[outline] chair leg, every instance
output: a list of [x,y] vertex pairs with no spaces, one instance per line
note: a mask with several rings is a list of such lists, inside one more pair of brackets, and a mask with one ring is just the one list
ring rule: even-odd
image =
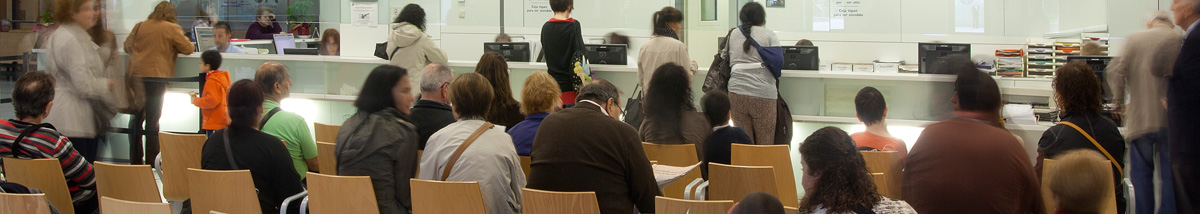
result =
[[303,202],[307,202],[307,191],[303,191],[287,198],[283,201],[280,207],[280,214],[286,214],[288,206],[289,208],[290,203],[302,197],[304,197],[303,201],[301,205],[300,210],[304,210],[305,206],[307,205]]
[[301,205],[301,209],[299,209],[300,213],[301,214],[307,214],[307,209],[304,209],[308,207],[308,203],[309,199],[306,195],[302,200]]

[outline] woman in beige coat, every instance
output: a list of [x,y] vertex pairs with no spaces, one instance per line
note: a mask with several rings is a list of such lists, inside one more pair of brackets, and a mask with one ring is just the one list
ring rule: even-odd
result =
[[638,65],[638,81],[644,89],[650,88],[649,84],[655,70],[661,66],[668,63],[674,63],[687,69],[687,77],[689,81],[694,77],[697,67],[695,61],[691,60],[687,49],[687,45],[680,41],[678,35],[682,30],[683,13],[678,9],[671,7],[664,7],[662,10],[655,12],[652,18],[653,26],[653,34],[650,40],[643,44],[639,52]]
[[65,136],[69,137],[80,154],[90,161],[95,161],[99,143],[93,101],[110,99],[109,95],[114,81],[103,77],[104,63],[98,51],[100,48],[86,30],[98,24],[97,2],[93,0],[62,1],[56,8],[55,17],[61,24],[47,39],[43,48],[47,50],[46,67],[57,83],[50,113],[44,121],[53,125]]
[[[431,37],[423,32],[426,30],[425,21],[425,12],[419,5],[413,4],[409,4],[404,7],[391,26],[392,30],[388,38],[387,52],[390,57],[390,65],[398,66],[406,70],[414,77],[420,77],[422,69],[427,65],[431,63],[439,63],[446,64],[448,61],[447,54],[434,43]],[[411,85],[418,85],[419,78],[410,78]],[[419,93],[419,90],[414,90],[414,93]]]
[[163,97],[168,84],[163,82],[144,82],[140,79],[145,77],[158,78],[167,78],[174,77],[174,69],[178,54],[193,54],[195,47],[184,34],[181,27],[176,22],[176,14],[174,6],[169,2],[164,1],[159,3],[146,21],[136,24],[125,42],[125,52],[130,54],[129,75],[133,77],[134,91],[145,98],[144,104],[140,110],[134,112],[129,127],[134,133],[130,139],[130,145],[141,145],[143,134],[146,138],[144,160],[141,146],[130,146],[130,160],[132,164],[143,164],[147,162],[153,162],[153,158],[158,154],[158,121],[161,116]]

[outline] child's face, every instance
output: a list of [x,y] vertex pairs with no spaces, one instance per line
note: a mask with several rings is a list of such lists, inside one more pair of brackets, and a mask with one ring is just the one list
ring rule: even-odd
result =
[[201,62],[200,64],[199,62],[199,68],[202,73],[205,73],[210,71],[211,70],[209,65],[205,63]]

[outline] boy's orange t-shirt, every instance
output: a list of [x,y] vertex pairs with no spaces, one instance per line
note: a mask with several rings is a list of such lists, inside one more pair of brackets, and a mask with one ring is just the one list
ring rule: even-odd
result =
[[202,129],[209,130],[218,130],[226,128],[230,122],[228,114],[226,100],[231,83],[228,71],[224,71],[216,70],[209,73],[206,77],[206,82],[200,97],[192,97],[192,103],[201,109],[202,117]]
[[865,131],[852,134],[851,136],[857,147],[869,147],[881,151],[889,151],[906,152],[907,148],[899,141],[895,139],[878,135]]

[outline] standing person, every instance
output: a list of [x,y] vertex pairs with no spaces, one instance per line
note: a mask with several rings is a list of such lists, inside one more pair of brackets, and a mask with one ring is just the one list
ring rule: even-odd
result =
[[407,71],[399,67],[382,64],[371,72],[363,85],[363,90],[354,103],[358,111],[344,123],[337,135],[336,155],[339,174],[345,176],[370,176],[380,213],[385,214],[409,213],[412,209],[409,180],[416,177],[418,165],[417,140],[416,128],[409,118],[410,110],[406,107],[411,106],[414,99]]
[[211,136],[214,131],[226,128],[229,123],[229,116],[227,110],[226,98],[230,87],[230,81],[229,72],[219,70],[222,62],[222,58],[219,52],[214,50],[203,51],[201,57],[200,70],[206,77],[203,91],[199,94],[191,93],[191,103],[202,110],[202,128],[207,135]]
[[684,16],[680,10],[672,7],[664,7],[663,9],[654,13],[652,20],[653,34],[649,41],[642,45],[638,57],[638,82],[645,88],[650,88],[650,82],[655,70],[668,63],[673,63],[681,66],[685,66],[687,73],[687,78],[689,85],[695,74],[697,69],[697,64],[690,57],[688,53],[687,46],[680,40],[679,35],[682,31],[682,23]]
[[544,59],[547,65],[547,71],[556,81],[562,92],[560,96],[565,109],[575,105],[578,87],[582,85],[582,80],[574,73],[573,57],[584,48],[580,22],[570,17],[573,10],[573,0],[549,0],[554,16],[542,26],[541,35],[541,42],[543,46]]
[[[107,99],[92,99],[88,101],[92,104],[95,127],[97,138],[106,141],[108,132],[111,128],[111,121],[116,115],[119,109],[128,109],[131,104],[128,100],[130,95],[127,87],[126,74],[123,65],[124,58],[120,54],[116,40],[115,34],[107,28],[103,17],[105,17],[105,9],[102,4],[97,6],[98,16],[97,23],[87,30],[93,40],[100,48],[97,50],[104,65],[103,71],[99,76],[103,78],[114,80],[114,84],[111,87],[110,95],[105,97]],[[87,157],[89,162],[95,162],[98,158],[97,154],[94,152]]]
[[866,131],[852,134],[851,136],[858,147],[868,147],[880,151],[899,151],[900,157],[904,157],[908,152],[906,144],[901,139],[893,137],[888,130],[886,119],[888,110],[885,99],[880,91],[873,87],[867,86],[860,90],[855,98],[856,115],[861,122],[866,126]]
[[325,30],[322,34],[323,36],[320,43],[319,49],[321,55],[340,56],[340,32],[336,29],[330,28]]
[[519,156],[530,156],[533,142],[537,132],[545,118],[562,106],[561,101],[558,96],[561,92],[555,80],[545,72],[535,72],[526,79],[522,89],[521,112],[527,115],[524,120],[510,128],[507,133],[512,136],[513,142]]
[[807,213],[895,213],[916,214],[912,207],[902,201],[888,198],[879,193],[863,158],[856,147],[851,137],[841,130],[834,127],[826,127],[818,130],[805,139],[798,150],[801,156],[801,163],[804,169],[801,183],[806,193],[801,202],[799,209]]
[[490,107],[489,103],[474,101],[491,99],[493,95],[492,86],[481,74],[465,74],[458,76],[451,85],[451,101],[456,104],[454,110],[459,117],[458,121],[445,127],[432,136],[422,157],[418,179],[441,181],[477,181],[482,190],[485,205],[488,213],[521,213],[521,189],[525,186],[526,182],[518,155],[512,142],[512,138],[501,129],[486,121],[484,116]]
[[[1160,101],[1166,97],[1167,85],[1167,75],[1173,69],[1174,63],[1164,63],[1178,58],[1183,40],[1182,36],[1175,28],[1170,14],[1163,11],[1155,11],[1150,17],[1146,30],[1132,34],[1126,37],[1127,44],[1119,57],[1106,70],[1107,79],[1113,95],[1112,102],[1117,105],[1116,110],[1125,123],[1125,138],[1129,152],[1129,162],[1127,166],[1131,182],[1138,191],[1134,192],[1133,210],[1139,214],[1153,213],[1174,214],[1176,210],[1168,145],[1165,141],[1167,137],[1167,111]],[[1125,100],[1128,92],[1129,99]]]
[[[431,37],[425,33],[426,27],[426,13],[418,4],[408,4],[401,11],[390,26],[392,30],[389,32],[387,47],[387,53],[390,57],[390,65],[398,66],[410,72],[410,76],[418,77],[422,75],[418,73],[422,68],[431,63],[440,63],[444,64],[448,63],[448,58],[445,52],[436,45]],[[416,79],[411,79],[410,85],[419,85]]]
[[441,63],[431,63],[421,72],[420,81],[420,98],[412,108],[410,116],[413,123],[417,126],[416,130],[420,137],[418,149],[424,150],[428,140],[434,133],[446,126],[457,121],[453,113],[450,105],[449,92],[449,86],[454,77],[451,68]]
[[276,21],[276,17],[272,9],[265,7],[259,7],[256,11],[256,22],[250,24],[246,32],[246,39],[274,39],[273,35],[278,34],[283,32],[283,28]]
[[211,170],[250,170],[262,213],[279,213],[282,208],[294,213],[298,212],[297,206],[286,208],[278,207],[287,198],[304,191],[300,179],[291,169],[291,161],[280,139],[257,130],[258,120],[262,115],[263,93],[258,84],[251,80],[244,79],[233,84],[227,101],[231,122],[228,128],[217,131],[204,143],[201,153],[201,161],[202,169]]
[[955,94],[950,100],[954,105],[956,117],[927,126],[906,158],[902,186],[903,197],[918,213],[927,214],[954,213],[1045,213],[1039,183],[1028,156],[1017,139],[1001,125],[1000,109],[1002,105],[1001,95],[995,80],[978,70],[972,62],[964,57],[955,57],[939,63],[947,69],[959,73],[955,83]]
[[485,77],[490,83],[496,95],[491,97],[489,110],[486,114],[486,120],[500,126],[504,126],[506,131],[524,119],[525,115],[520,112],[520,103],[512,97],[512,90],[510,86],[509,73],[507,63],[502,55],[494,52],[486,52],[480,59],[476,67],[475,72]]
[[214,29],[213,29],[215,40],[215,46],[208,50],[216,50],[222,53],[245,54],[245,51],[239,47],[231,44],[232,33],[231,28],[227,22],[219,22],[214,25]]
[[1200,154],[1200,124],[1195,122],[1200,120],[1200,112],[1195,111],[1200,108],[1200,76],[1200,33],[1196,33],[1196,28],[1200,23],[1200,2],[1193,0],[1175,0],[1172,4],[1171,9],[1175,15],[1175,24],[1187,30],[1185,34],[1180,54],[1175,63],[1172,74],[1168,74],[1167,104],[1167,113],[1169,133],[1168,146],[1170,150],[1171,165],[1175,187],[1175,196],[1178,213],[1200,213],[1200,183],[1193,182],[1200,179],[1200,159],[1195,158]]
[[763,60],[749,40],[745,35],[749,36],[763,46],[780,46],[778,39],[773,31],[764,27],[766,14],[762,4],[755,2],[749,2],[744,5],[739,14],[741,22],[739,26],[741,33],[730,33],[726,47],[729,51],[721,51],[729,54],[731,69],[729,83],[729,95],[732,105],[732,116],[735,124],[743,127],[754,139],[756,144],[765,145],[770,145],[775,143],[778,91],[776,87],[776,79],[773,75],[763,64]]
[[[1113,179],[1118,213],[1125,213],[1126,207],[1125,193],[1122,183],[1125,154],[1125,143],[1116,123],[1100,114],[1103,109],[1102,87],[1099,79],[1088,65],[1076,62],[1058,68],[1053,83],[1056,101],[1062,110],[1061,123],[1046,130],[1039,141],[1039,157],[1053,157],[1065,152],[1078,149],[1087,149],[1111,155],[1112,169],[1111,175]],[[1035,172],[1042,172],[1042,158],[1036,158]],[[1147,194],[1152,201],[1154,194]],[[1075,126],[1082,130],[1076,130]]]
[[87,31],[98,24],[97,2],[93,0],[59,0],[55,5],[55,17],[61,26],[51,34],[47,40],[44,48],[48,50],[47,69],[58,84],[55,88],[56,94],[51,111],[56,112],[44,118],[47,123],[58,124],[57,130],[71,139],[79,153],[91,161],[95,159],[98,151],[99,139],[98,120],[95,110],[104,106],[95,106],[98,100],[111,100],[110,93],[116,84],[112,79],[104,78],[105,62],[98,51],[99,47]]
[[690,82],[687,78],[688,72],[685,68],[674,63],[667,63],[655,70],[646,94],[645,105],[645,112],[649,112],[639,128],[639,135],[643,142],[662,144],[693,144],[696,148],[698,158],[704,159],[704,143],[712,132],[712,128],[703,114],[699,112],[694,105]]
[[264,93],[265,100],[263,106],[264,114],[260,120],[259,125],[261,131],[279,138],[283,140],[292,160],[294,169],[301,179],[306,179],[306,173],[316,168],[318,164],[315,140],[309,129],[309,123],[301,116],[292,112],[284,111],[280,105],[281,101],[289,96],[292,83],[287,67],[277,62],[266,62],[259,67],[254,79]]
[[[171,2],[159,2],[146,21],[136,24],[125,42],[125,52],[130,54],[129,70],[133,77],[135,94],[143,95],[146,103],[140,110],[134,113],[129,126],[134,134],[130,137],[130,160],[132,164],[141,164],[152,161],[159,154],[159,121],[162,112],[163,98],[168,84],[164,82],[145,82],[140,78],[166,78],[173,77],[175,65],[178,54],[192,54],[195,48],[176,22],[176,15],[175,8]],[[145,135],[145,148],[143,156],[142,139]]]

